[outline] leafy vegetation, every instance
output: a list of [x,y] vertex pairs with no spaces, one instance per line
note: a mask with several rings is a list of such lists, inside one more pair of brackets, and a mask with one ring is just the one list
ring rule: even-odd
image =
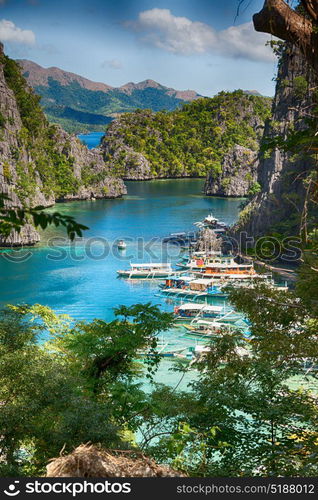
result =
[[82,236],[82,231],[88,229],[87,227],[79,223],[71,216],[63,215],[58,212],[48,213],[44,212],[44,207],[39,207],[23,209],[11,205],[9,209],[6,205],[8,201],[11,202],[10,198],[2,193],[0,193],[0,235],[5,238],[8,237],[13,230],[19,233],[28,220],[35,228],[39,227],[45,230],[49,225],[53,225],[56,227],[61,226],[65,227],[67,234],[72,241],[76,235],[80,237]]
[[[2,54],[0,62],[3,66],[5,81],[14,94],[17,106],[22,122],[22,126],[19,130],[18,124],[9,122],[17,128],[14,132],[18,146],[10,146],[10,157],[3,162],[3,174],[7,182],[13,181],[12,172],[16,172],[17,176],[14,180],[14,189],[24,207],[30,206],[39,186],[44,195],[49,198],[59,199],[68,194],[75,194],[83,184],[79,176],[74,174],[74,158],[71,153],[71,141],[57,126],[49,124],[39,103],[40,99],[27,84],[21,73],[21,68],[15,61]],[[90,163],[86,168],[92,179],[94,172],[94,165]],[[4,126],[6,117],[0,114],[0,127]],[[79,142],[78,148],[82,147]]]
[[51,77],[48,77],[48,86],[36,86],[35,91],[41,98],[41,102],[48,117],[54,123],[63,123],[65,130],[71,132],[76,131],[77,133],[92,130],[96,131],[96,125],[103,125],[110,122],[114,113],[130,112],[138,108],[143,109],[149,108],[155,111],[165,110],[170,111],[179,107],[184,101],[168,94],[166,87],[138,89],[133,89],[129,94],[116,89],[110,90],[106,93],[98,90],[90,90],[82,87],[78,82],[74,81],[67,85],[62,85]]
[[[125,114],[109,125],[107,135],[104,140],[104,145],[110,153],[106,158],[117,172],[124,176],[129,172],[129,163],[132,158],[132,153],[124,149],[122,145],[130,147],[133,152],[142,154],[150,163],[152,175],[160,177],[165,176],[204,176],[209,171],[220,172],[222,158],[236,143],[253,149],[257,149],[262,129],[262,125],[269,115],[271,99],[245,94],[240,90],[232,93],[222,92],[213,98],[199,99],[184,105],[181,109],[169,113],[164,111],[153,113],[148,110]],[[118,150],[114,160],[111,155]]]
[[[156,353],[158,333],[172,326],[172,316],[149,304],[117,308],[114,321],[73,322],[67,316],[58,316],[44,306],[11,306],[0,313],[0,388],[2,404],[0,413],[1,443],[1,473],[6,475],[41,474],[48,459],[58,454],[62,446],[66,453],[82,442],[88,441],[108,447],[139,449],[162,463],[168,463],[193,476],[313,476],[317,474],[318,440],[317,426],[318,414],[316,395],[318,387],[314,369],[318,362],[317,339],[317,305],[308,290],[306,272],[304,267],[296,291],[287,293],[278,292],[263,285],[250,290],[229,289],[232,303],[247,316],[251,324],[252,339],[249,343],[240,332],[210,341],[210,351],[197,365],[199,376],[186,393],[156,383],[152,392],[144,392],[139,380],[142,373],[152,381],[160,360]],[[189,368],[187,364],[181,363],[175,367],[182,379]],[[140,349],[147,349],[150,355],[144,358],[138,356]],[[318,287],[316,274],[311,286]],[[306,377],[303,370],[304,359],[307,363]]]
[[2,53],[0,61],[3,65],[4,77],[9,87],[14,93],[23,125],[32,139],[36,138],[40,133],[46,121],[39,103],[40,99],[31,89],[27,87],[26,82],[21,73],[21,70],[18,64],[7,56]]
[[[145,397],[133,377],[140,373],[141,365],[134,361],[139,348],[149,348],[151,352],[156,346],[156,334],[171,325],[171,316],[149,305],[122,307],[115,311],[116,319],[110,323],[98,320],[88,324],[83,322],[72,325],[69,318],[56,315],[46,307],[37,305],[30,307],[11,307],[2,311],[0,315],[0,389],[1,397],[0,426],[1,458],[0,475],[42,475],[48,459],[58,454],[62,447],[70,452],[77,444],[89,441],[102,444],[106,447],[116,446],[129,447],[129,432],[135,428],[139,420],[139,411]],[[153,356],[145,366],[150,377],[159,361]],[[43,338],[49,335],[47,344],[43,344]]]

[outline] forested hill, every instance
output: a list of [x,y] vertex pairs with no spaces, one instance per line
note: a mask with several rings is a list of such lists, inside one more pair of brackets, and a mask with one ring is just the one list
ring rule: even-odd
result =
[[[64,200],[118,197],[125,193],[126,189],[121,179],[114,178],[104,163],[101,153],[97,151],[90,151],[75,137],[68,134],[57,126],[49,124],[39,104],[39,99],[27,84],[17,63],[4,54],[2,43],[0,45],[0,192],[9,198],[5,205],[9,207],[19,208],[54,205],[55,200]],[[0,246],[10,245],[33,244],[38,241],[39,236],[30,225],[26,225],[20,233],[13,232],[7,239],[0,236]]]
[[222,162],[225,155],[237,144],[255,152],[258,148],[265,121],[270,114],[271,99],[253,95],[246,95],[241,89],[234,92],[223,92],[212,98],[199,99],[183,105],[182,109],[171,112],[153,112],[149,110],[140,110],[122,115],[108,126],[107,134],[102,145],[106,162],[110,163],[114,172],[125,179],[147,179],[159,177],[205,176],[208,172],[212,171],[218,174],[222,171]]
[[130,82],[120,87],[115,88],[103,83],[91,81],[79,75],[65,71],[57,67],[45,68],[31,61],[19,59],[18,64],[22,67],[23,74],[29,84],[41,98],[41,103],[49,120],[54,123],[58,123],[69,132],[80,132],[104,130],[106,124],[118,113],[133,111],[138,108],[144,109],[149,108],[154,111],[165,110],[176,110],[182,103],[191,101],[201,96],[192,90],[179,91],[165,86],[152,80],[147,80],[137,83]]

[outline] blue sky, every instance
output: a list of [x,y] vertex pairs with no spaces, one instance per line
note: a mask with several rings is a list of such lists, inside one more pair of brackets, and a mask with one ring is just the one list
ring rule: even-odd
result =
[[266,95],[273,95],[276,64],[270,49],[264,45],[270,36],[254,32],[251,23],[252,15],[262,7],[263,0],[246,0],[239,16],[235,19],[238,0],[53,0],[0,0],[0,39],[4,42],[6,51],[11,57],[30,59],[45,67],[56,66],[96,81],[101,81],[113,86],[119,86],[131,81],[137,82],[149,78],[176,89],[193,89],[204,95],[213,95],[221,90],[246,89],[256,89]]

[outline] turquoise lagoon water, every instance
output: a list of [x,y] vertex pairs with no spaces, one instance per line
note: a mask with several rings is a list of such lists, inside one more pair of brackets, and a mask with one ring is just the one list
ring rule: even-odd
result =
[[[89,227],[83,238],[70,245],[63,231],[50,228],[43,233],[40,246],[23,250],[3,251],[0,255],[0,305],[24,303],[30,304],[39,303],[50,307],[58,313],[67,314],[78,320],[91,320],[95,318],[110,320],[114,317],[113,308],[121,304],[129,305],[149,302],[159,305],[162,310],[172,312],[175,302],[158,295],[158,281],[129,281],[117,278],[116,270],[129,267],[130,262],[145,262],[167,260],[175,263],[181,253],[179,247],[162,245],[159,239],[173,232],[194,230],[193,224],[211,212],[229,225],[236,220],[241,200],[206,197],[202,195],[203,180],[159,180],[161,181],[127,182],[128,194],[124,199],[63,203],[54,208],[65,214],[73,215],[80,222]],[[172,348],[183,347],[187,349],[199,342],[186,334],[184,329],[176,328],[164,334],[164,342],[171,344]],[[180,374],[171,371],[173,362],[163,360],[155,380],[176,386],[180,379]],[[124,237],[128,243],[126,251],[120,253],[114,243]],[[179,389],[185,389],[188,382],[196,376],[194,371],[182,379]]]
[[[184,180],[163,180],[140,182],[127,182],[128,195],[121,199],[62,203],[52,209],[75,217],[77,221],[89,227],[82,238],[71,244],[66,238],[63,230],[50,228],[44,232],[39,246],[20,250],[1,250],[0,255],[0,307],[10,304],[30,304],[39,303],[50,307],[60,314],[67,314],[77,320],[91,320],[95,318],[110,320],[114,317],[113,307],[123,304],[128,305],[151,302],[160,306],[162,310],[172,312],[175,305],[174,301],[158,295],[158,281],[129,281],[117,278],[116,270],[129,267],[130,262],[170,261],[174,263],[179,259],[180,251],[179,247],[162,245],[160,239],[173,232],[194,231],[193,223],[202,219],[210,212],[229,225],[236,221],[241,200],[206,197],[202,194],[204,181],[200,179]],[[181,328],[175,328],[164,334],[163,340],[174,348],[194,346],[198,342]],[[170,371],[173,363],[165,359],[161,364],[156,379],[175,386],[181,375]],[[100,139],[101,134],[84,136],[93,148]],[[121,252],[117,250],[116,241],[123,238],[127,241],[127,249]],[[196,375],[190,374],[184,378],[180,388],[184,388],[189,380]]]
[[91,149],[98,146],[99,145],[102,138],[105,134],[104,132],[91,132],[93,133],[85,134],[79,134],[78,137],[88,148],[89,149]]
[[[173,232],[194,230],[193,223],[201,219],[211,212],[217,217],[229,224],[236,221],[240,200],[206,197],[202,195],[203,180],[167,180],[127,183],[128,193],[123,199],[62,203],[53,208],[65,214],[73,215],[80,222],[89,227],[83,238],[70,245],[63,231],[50,228],[42,234],[40,247],[0,252],[0,306],[9,303],[40,303],[53,308],[56,312],[68,314],[77,319],[90,320],[94,318],[111,319],[113,315],[113,308],[120,304],[131,304],[150,301],[155,304],[159,304],[166,310],[173,310],[173,304],[158,295],[158,281],[127,281],[117,278],[116,270],[129,267],[130,262],[145,262],[167,260],[174,262],[179,259],[180,251],[179,247],[162,245],[159,239]],[[118,252],[115,241],[122,238],[126,239],[128,245],[126,251]]]

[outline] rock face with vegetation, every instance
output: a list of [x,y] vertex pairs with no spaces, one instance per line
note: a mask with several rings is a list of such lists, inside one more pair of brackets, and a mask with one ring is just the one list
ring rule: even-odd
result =
[[263,146],[259,156],[259,166],[257,178],[260,190],[248,205],[241,212],[240,219],[236,229],[241,230],[246,230],[250,235],[257,236],[270,232],[280,234],[295,234],[299,232],[309,209],[306,203],[308,188],[311,182],[311,177],[316,168],[313,155],[314,151],[314,137],[315,131],[310,132],[310,116],[317,104],[317,79],[305,59],[295,47],[287,45],[282,53],[279,66],[275,98],[273,103],[272,118],[266,127],[263,139]]
[[229,197],[244,197],[249,195],[259,189],[259,185],[257,182],[257,178],[258,156],[257,152],[239,145],[235,145],[224,157],[221,163],[221,173],[215,172],[211,170],[207,177],[204,189],[205,195],[211,195]]
[[[124,178],[133,180],[172,177],[204,177],[209,173],[209,177],[221,175],[223,158],[238,145],[253,151],[258,149],[259,141],[263,131],[264,123],[270,112],[270,99],[246,94],[240,90],[232,93],[222,92],[214,98],[198,99],[173,112],[160,112],[154,113],[149,110],[140,110],[122,115],[110,124],[102,144],[105,160],[116,174]],[[246,174],[252,169],[247,166]]]
[[[1,45],[0,50],[0,180],[1,192],[8,196],[7,206],[23,207],[48,206],[53,205],[55,201],[71,199],[88,199],[94,197],[112,198],[120,196],[126,192],[123,181],[113,177],[105,165],[101,154],[97,151],[90,151],[77,139],[55,126],[50,126],[45,117],[39,104],[39,99],[27,85],[16,62],[5,56]],[[39,238],[37,232],[28,224],[20,234],[12,234],[9,238],[0,240],[1,245],[35,244]]]

